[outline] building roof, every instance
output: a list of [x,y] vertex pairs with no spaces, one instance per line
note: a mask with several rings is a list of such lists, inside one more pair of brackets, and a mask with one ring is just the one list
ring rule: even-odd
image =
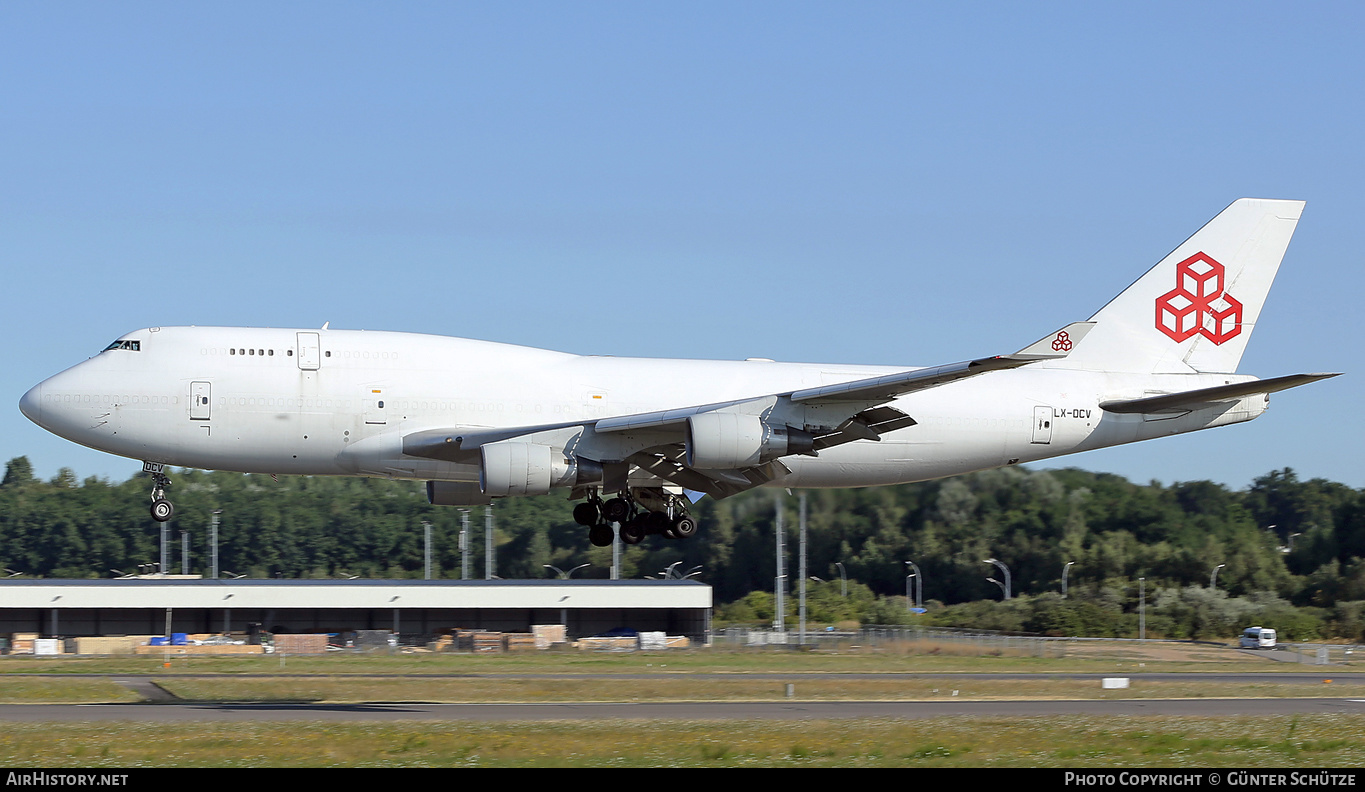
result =
[[693,580],[383,580],[135,579],[0,579],[0,608],[366,608],[627,608],[712,608],[712,587]]

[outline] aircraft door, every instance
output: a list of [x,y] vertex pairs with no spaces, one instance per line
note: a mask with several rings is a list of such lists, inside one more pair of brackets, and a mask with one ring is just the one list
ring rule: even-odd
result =
[[369,388],[362,398],[364,423],[368,425],[383,425],[387,423],[386,414],[386,399],[382,388]]
[[297,345],[298,365],[301,370],[318,370],[320,366],[320,337],[318,332],[299,332],[297,336]]
[[1050,444],[1052,433],[1053,411],[1050,406],[1034,406],[1032,437],[1031,444]]
[[190,404],[190,420],[209,420],[211,416],[211,383],[204,381],[195,381],[191,383]]

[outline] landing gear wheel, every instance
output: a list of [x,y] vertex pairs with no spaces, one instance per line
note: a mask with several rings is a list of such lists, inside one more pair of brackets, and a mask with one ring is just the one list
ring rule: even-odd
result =
[[671,527],[668,517],[665,513],[655,511],[643,516],[641,520],[647,533],[652,534],[665,534]]
[[630,503],[623,498],[617,497],[608,500],[602,504],[601,511],[602,517],[606,522],[624,523],[629,515],[631,510]]
[[599,516],[598,509],[595,503],[590,501],[582,503],[576,505],[573,510],[573,518],[577,524],[588,527],[593,527],[597,525]]
[[610,546],[614,537],[614,532],[609,524],[601,523],[592,526],[589,531],[589,538],[590,542],[593,546],[600,547]]
[[162,499],[158,499],[152,502],[150,511],[153,519],[158,522],[167,522],[174,516],[174,507],[168,500]]
[[679,539],[686,539],[695,535],[697,531],[698,526],[694,518],[689,515],[681,515],[673,520],[671,528],[672,534]]
[[635,545],[640,543],[645,537],[645,529],[638,518],[630,521],[620,526],[620,537],[623,543],[630,545]]

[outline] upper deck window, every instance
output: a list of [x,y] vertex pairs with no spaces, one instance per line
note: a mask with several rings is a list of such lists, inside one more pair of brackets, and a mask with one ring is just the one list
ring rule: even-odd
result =
[[134,351],[140,351],[140,341],[136,340],[117,340],[106,347],[104,351],[119,349]]

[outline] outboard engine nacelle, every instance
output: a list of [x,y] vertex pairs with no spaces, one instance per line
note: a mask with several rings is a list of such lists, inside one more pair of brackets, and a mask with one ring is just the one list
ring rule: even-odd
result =
[[686,443],[688,467],[718,470],[751,467],[783,456],[810,453],[814,447],[814,435],[801,429],[784,425],[769,425],[758,416],[733,413],[709,412],[691,416],[688,420]]
[[552,488],[573,483],[577,472],[577,462],[565,458],[562,450],[546,445],[521,442],[502,441],[481,446],[480,489],[485,496],[497,497],[547,494]]

